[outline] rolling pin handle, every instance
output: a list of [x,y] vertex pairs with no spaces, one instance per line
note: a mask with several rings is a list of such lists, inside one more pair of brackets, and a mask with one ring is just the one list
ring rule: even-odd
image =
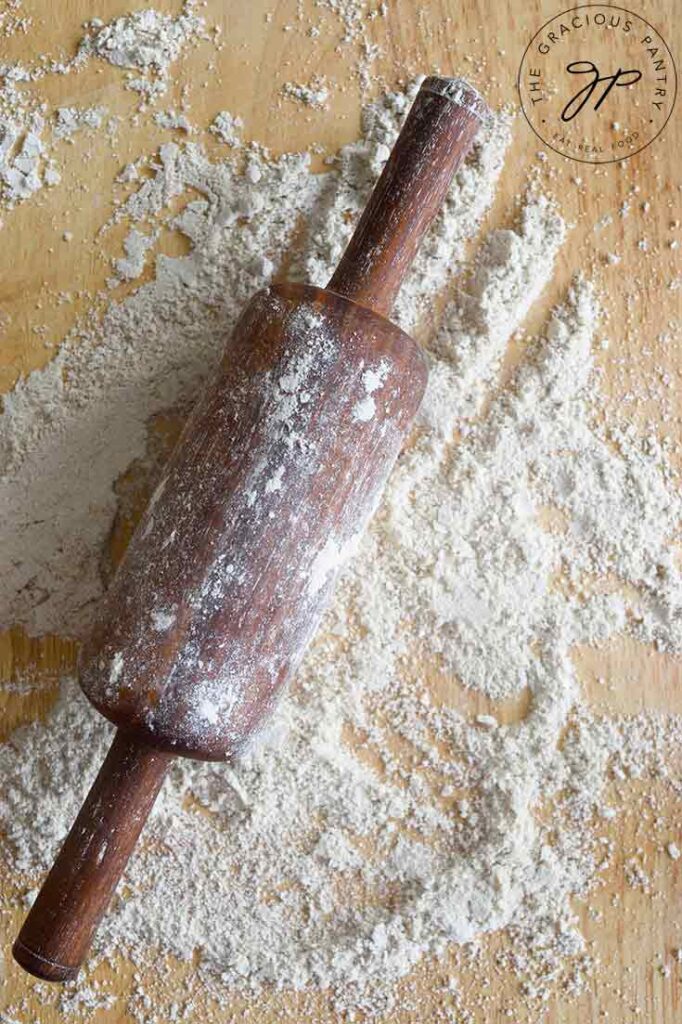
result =
[[481,123],[489,118],[489,111],[477,91],[463,80],[433,76],[424,81],[343,256],[327,288],[385,316],[389,314],[401,285],[415,257],[420,244],[442,205],[454,175],[470,148]]
[[108,905],[162,784],[172,755],[141,745],[119,731],[82,808],[14,943],[12,956],[26,971],[46,981],[66,981],[74,978],[86,956],[94,933]]

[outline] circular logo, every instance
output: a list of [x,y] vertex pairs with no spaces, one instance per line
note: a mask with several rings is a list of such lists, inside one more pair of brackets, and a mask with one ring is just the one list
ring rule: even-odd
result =
[[602,4],[579,5],[557,15],[541,27],[531,40],[523,56],[517,82],[523,111],[532,129],[545,144],[563,156],[586,163],[606,163],[623,160],[642,150],[660,134],[671,115],[677,92],[676,70],[670,49],[655,28],[642,18],[623,8]]

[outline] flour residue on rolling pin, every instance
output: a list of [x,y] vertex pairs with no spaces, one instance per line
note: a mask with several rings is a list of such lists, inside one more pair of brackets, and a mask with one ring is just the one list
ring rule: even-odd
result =
[[354,405],[352,413],[354,419],[360,422],[367,422],[373,418],[376,411],[376,402],[374,394],[384,384],[389,368],[385,362],[380,362],[376,368],[369,368],[362,374],[362,380],[365,396]]

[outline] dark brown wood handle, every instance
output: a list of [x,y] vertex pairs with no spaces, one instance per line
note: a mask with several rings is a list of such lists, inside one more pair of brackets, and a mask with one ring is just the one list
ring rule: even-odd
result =
[[44,980],[64,981],[75,977],[87,953],[92,937],[107,907],[161,786],[172,755],[138,744],[119,731],[82,808],[13,946],[13,957],[25,970]]
[[489,115],[485,103],[476,91],[463,80],[430,76],[424,81],[350,242],[327,288],[384,315],[389,314],[398,291],[425,234],[441,206],[454,174],[470,148],[480,124]]

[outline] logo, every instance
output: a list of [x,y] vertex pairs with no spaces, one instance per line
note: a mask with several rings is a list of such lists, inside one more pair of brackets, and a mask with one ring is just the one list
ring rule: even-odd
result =
[[661,133],[672,113],[677,91],[676,69],[670,50],[656,29],[641,17],[623,8],[599,4],[576,6],[556,16],[542,26],[532,38],[523,56],[517,82],[522,108],[529,125],[545,144],[561,155],[586,163],[608,163],[623,160],[644,149]]

